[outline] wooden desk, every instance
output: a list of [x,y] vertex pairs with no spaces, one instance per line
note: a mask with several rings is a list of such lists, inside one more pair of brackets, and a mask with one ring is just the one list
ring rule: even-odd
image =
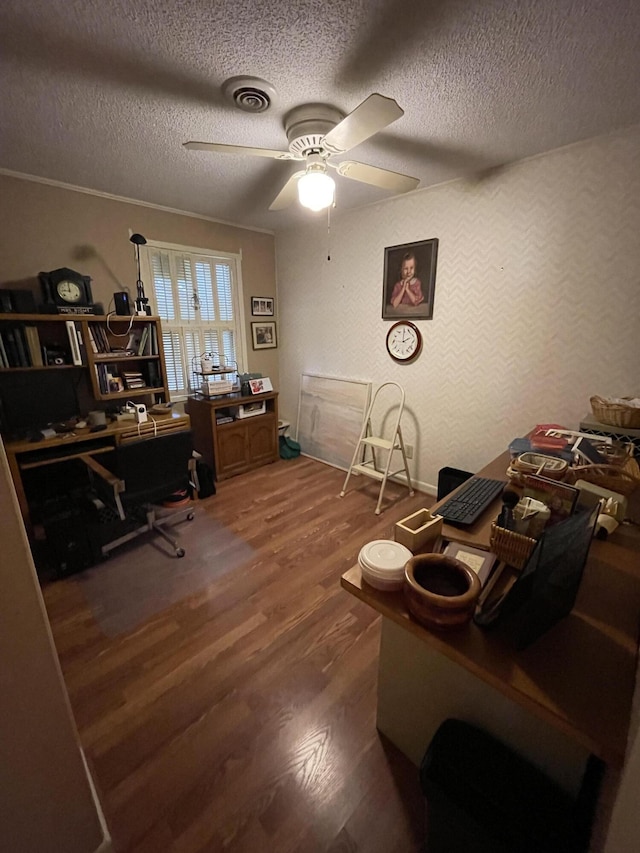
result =
[[86,453],[88,444],[91,443],[91,454],[99,454],[111,451],[117,445],[157,434],[188,429],[190,424],[189,416],[172,413],[168,415],[153,415],[155,426],[152,421],[139,425],[130,420],[110,423],[105,430],[93,433],[87,428],[52,438],[33,442],[25,440],[5,442],[5,448],[9,466],[16,491],[23,519],[27,530],[31,530],[30,512],[21,471],[67,461]]
[[[378,701],[378,727],[417,764],[440,721],[439,712],[478,723],[525,754],[570,790],[578,783],[584,759],[591,752],[613,766],[620,767],[624,759],[636,673],[640,616],[640,535],[637,528],[619,527],[607,542],[593,540],[574,611],[524,651],[516,652],[509,640],[497,631],[482,630],[473,624],[458,632],[433,633],[413,620],[406,609],[402,593],[381,593],[363,582],[359,566],[354,566],[341,579],[342,586],[383,615]],[[500,503],[499,498],[468,531],[444,526],[445,537],[487,549],[491,521],[495,519]],[[480,475],[505,479],[508,456],[504,454],[481,471]],[[436,702],[433,695],[448,692],[443,702]]]

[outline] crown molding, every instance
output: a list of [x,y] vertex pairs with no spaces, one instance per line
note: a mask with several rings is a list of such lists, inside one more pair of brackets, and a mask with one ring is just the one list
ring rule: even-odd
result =
[[19,172],[0,167],[0,175],[42,184],[106,199],[139,206],[160,211],[197,219],[244,230],[274,235],[275,231],[214,218],[188,211],[120,196],[51,179]]

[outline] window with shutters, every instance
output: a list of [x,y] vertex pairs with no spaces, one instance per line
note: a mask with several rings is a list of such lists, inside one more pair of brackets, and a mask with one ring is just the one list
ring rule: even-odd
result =
[[226,363],[235,362],[242,372],[241,322],[240,309],[240,256],[182,250],[148,243],[143,248],[148,275],[152,283],[151,293],[147,292],[153,313],[162,319],[162,335],[169,388],[173,400],[183,398],[191,391],[194,381],[193,370],[203,353],[213,352],[223,356]]

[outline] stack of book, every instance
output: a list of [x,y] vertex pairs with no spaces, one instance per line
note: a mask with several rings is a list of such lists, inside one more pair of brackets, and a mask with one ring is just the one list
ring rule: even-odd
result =
[[145,380],[141,372],[137,371],[122,371],[121,374],[124,381],[125,387],[128,390],[133,390],[147,387]]
[[234,417],[229,409],[220,409],[215,412],[216,423],[221,424],[230,423],[234,421]]

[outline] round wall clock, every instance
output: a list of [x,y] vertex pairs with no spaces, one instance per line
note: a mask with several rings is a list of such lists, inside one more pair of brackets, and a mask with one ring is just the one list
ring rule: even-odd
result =
[[396,361],[400,363],[408,363],[414,359],[419,355],[422,344],[422,337],[418,328],[412,323],[404,319],[393,324],[389,330],[386,340],[386,344],[389,355]]

